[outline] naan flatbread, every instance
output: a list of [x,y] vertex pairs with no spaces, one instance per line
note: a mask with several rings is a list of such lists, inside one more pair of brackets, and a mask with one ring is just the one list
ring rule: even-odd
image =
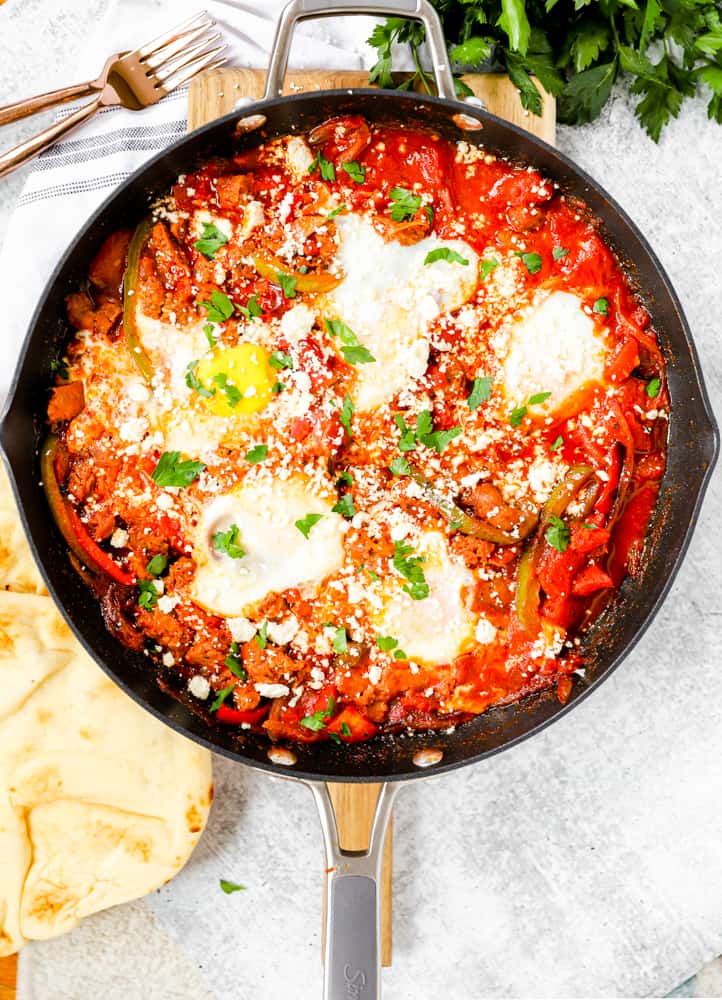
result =
[[204,829],[212,798],[211,754],[159,723],[118,689],[82,650],[45,592],[23,533],[3,469],[0,485],[0,522],[7,551],[0,545],[0,608],[0,957],[14,952],[27,940],[49,938],[72,929],[81,919],[97,911],[145,895],[167,882],[185,863]]

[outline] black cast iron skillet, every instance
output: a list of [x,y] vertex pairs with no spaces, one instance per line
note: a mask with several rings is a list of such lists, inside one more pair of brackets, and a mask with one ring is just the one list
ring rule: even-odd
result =
[[[456,102],[438,18],[426,0],[349,0],[332,9],[320,0],[293,0],[281,16],[264,99],[202,128],[170,146],[118,187],[82,228],[51,277],[31,322],[0,430],[0,436],[28,537],[51,594],[85,649],[127,694],[177,731],[238,762],[308,782],[321,809],[329,861],[338,873],[329,880],[326,997],[347,997],[363,982],[364,998],[378,990],[378,921],[375,877],[393,786],[384,786],[370,852],[355,858],[338,851],[333,813],[322,781],[395,781],[443,771],[483,759],[531,735],[570,710],[611,673],[642,635],[669,589],[688,544],[718,449],[718,437],[691,335],[675,293],[650,247],[631,221],[599,185],[564,156],[535,137],[477,107]],[[52,359],[58,356],[69,336],[63,298],[82,284],[90,261],[107,235],[121,227],[134,226],[180,173],[192,172],[210,156],[226,156],[272,137],[309,129],[330,116],[357,112],[373,122],[428,127],[453,140],[462,138],[515,161],[534,165],[565,192],[584,200],[599,221],[601,233],[621,258],[651,316],[666,362],[671,405],[667,468],[649,534],[642,571],[627,580],[584,639],[585,677],[576,677],[567,705],[561,706],[552,691],[491,711],[452,732],[415,733],[346,747],[323,741],[282,750],[258,735],[209,726],[178,699],[160,688],[144,657],[122,647],[107,633],[97,604],[68,562],[65,545],[54,525],[40,484],[38,448],[44,425]],[[424,20],[441,98],[375,90],[329,91],[279,98],[293,25],[300,18],[332,13],[396,13]]]

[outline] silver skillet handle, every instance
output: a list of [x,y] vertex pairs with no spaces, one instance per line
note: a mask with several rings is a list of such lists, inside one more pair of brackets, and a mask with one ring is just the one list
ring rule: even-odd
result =
[[323,782],[307,781],[316,801],[324,837],[328,873],[326,908],[326,934],[324,958],[324,1000],[346,1000],[350,997],[361,997],[365,1000],[381,1000],[381,897],[380,880],[385,838],[397,785],[383,784],[379,795],[371,833],[368,851],[345,851],[340,848],[334,809],[326,786]]
[[449,100],[456,100],[455,89],[442,29],[437,12],[428,0],[337,0],[292,0],[285,7],[280,16],[272,48],[264,96],[266,100],[281,96],[295,23],[304,19],[351,14],[378,15],[391,15],[420,20],[426,29],[426,38],[431,56],[438,95]]

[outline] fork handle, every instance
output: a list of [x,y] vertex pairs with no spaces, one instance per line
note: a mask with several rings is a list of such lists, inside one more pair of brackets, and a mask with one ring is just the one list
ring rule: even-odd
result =
[[92,101],[77,110],[70,115],[47,128],[38,134],[5,153],[0,155],[0,177],[4,176],[34,157],[61,137],[93,116],[102,105],[102,93]]
[[0,107],[0,126],[14,122],[47,109],[97,92],[98,88],[93,81],[62,88],[4,106]]

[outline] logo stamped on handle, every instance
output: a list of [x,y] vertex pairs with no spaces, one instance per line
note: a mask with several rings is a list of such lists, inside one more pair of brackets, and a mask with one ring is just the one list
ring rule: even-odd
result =
[[346,964],[343,971],[346,990],[346,996],[351,1000],[351,998],[360,998],[367,981],[366,974],[360,969],[354,969],[351,965]]

